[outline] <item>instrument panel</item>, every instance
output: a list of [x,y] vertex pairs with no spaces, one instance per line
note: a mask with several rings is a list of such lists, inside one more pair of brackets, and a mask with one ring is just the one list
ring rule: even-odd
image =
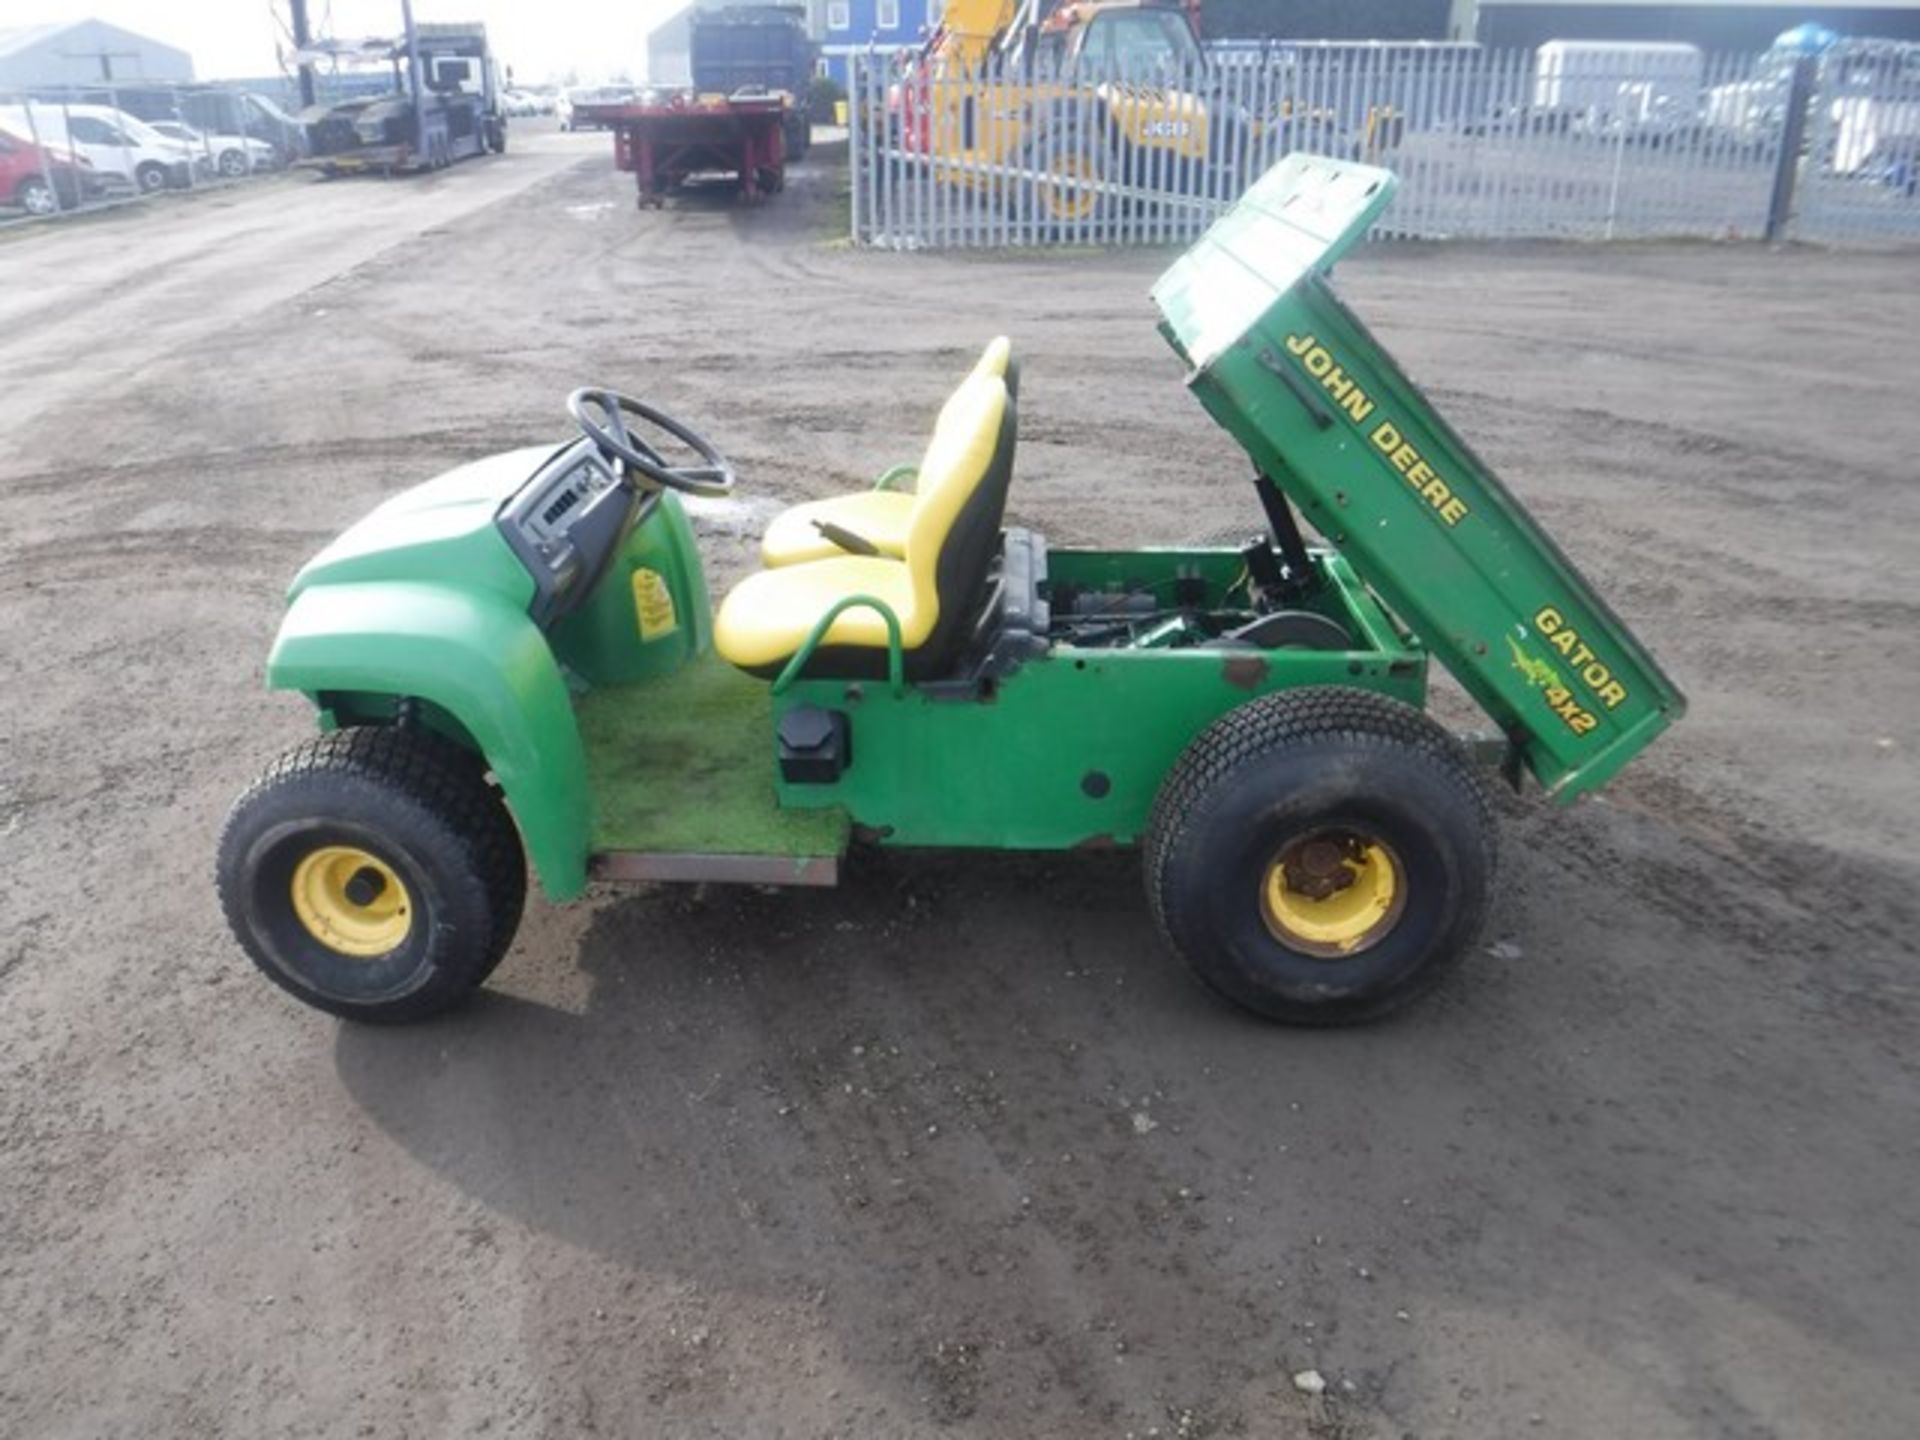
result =
[[635,492],[618,480],[595,446],[583,441],[570,445],[551,458],[502,508],[496,522],[505,540],[527,567],[537,587],[530,616],[543,626],[557,619],[591,591],[627,531],[635,510]]

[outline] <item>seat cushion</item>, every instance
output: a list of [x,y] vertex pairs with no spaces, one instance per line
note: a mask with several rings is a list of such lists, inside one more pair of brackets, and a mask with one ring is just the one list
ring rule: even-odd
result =
[[[916,614],[909,568],[896,560],[847,556],[755,572],[728,592],[714,620],[714,647],[722,657],[739,668],[762,674],[775,673],[797,652],[814,625],[840,598],[865,594],[879,600],[902,619],[902,646],[910,651],[924,642],[935,620],[932,613]],[[884,619],[869,607],[844,611],[832,625],[823,644],[876,650],[884,657],[889,643]]]
[[872,542],[884,557],[897,560],[904,556],[905,538],[915,499],[913,492],[871,490],[801,504],[783,511],[772,520],[761,540],[762,563],[769,567],[781,567],[822,559],[838,558],[849,554],[814,528],[815,520],[839,526]]

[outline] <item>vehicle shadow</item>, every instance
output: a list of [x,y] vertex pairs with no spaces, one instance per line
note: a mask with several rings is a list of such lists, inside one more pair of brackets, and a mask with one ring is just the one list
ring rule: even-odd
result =
[[1187,1343],[1206,1344],[1270,1378],[1271,1361],[1246,1349],[1270,1277],[1243,1273],[1196,1197],[1213,1186],[1244,1188],[1238,1157],[1263,1146],[1240,1126],[1279,1107],[1282,1077],[1205,1142],[1187,1133],[1192,1092],[1208,1084],[1222,1041],[1266,1049],[1282,1037],[1206,996],[1164,952],[1146,913],[1133,855],[866,858],[840,891],[664,890],[634,894],[596,912],[578,949],[586,999],[577,1011],[494,993],[425,1031],[341,1027],[336,1062],[346,1089],[390,1138],[481,1206],[626,1274],[730,1299],[729,1313],[782,1306],[821,1326],[824,1346],[899,1418],[1032,1423],[1032,1406],[1060,1407],[1048,1429],[1163,1413],[1151,1396],[1199,1386]]

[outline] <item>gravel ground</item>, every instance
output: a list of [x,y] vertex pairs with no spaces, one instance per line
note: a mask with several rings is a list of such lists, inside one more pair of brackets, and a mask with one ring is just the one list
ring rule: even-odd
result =
[[1915,260],[1707,247],[1374,249],[1342,268],[1349,297],[1690,690],[1693,713],[1600,798],[1568,812],[1505,800],[1506,862],[1487,947],[1434,1002],[1376,1029],[1321,1035],[1266,1027],[1214,1003],[1162,953],[1129,858],[873,857],[832,892],[634,891],[555,911],[538,903],[490,991],[457,1018],[399,1033],[338,1026],[255,979],[220,925],[209,880],[212,839],[230,797],[308,722],[258,681],[283,585],[304,556],[378,499],[460,460],[564,431],[563,392],[590,380],[640,392],[705,425],[741,463],[748,500],[702,519],[723,577],[766,512],[914,454],[932,409],[987,335],[1006,329],[1024,351],[1023,441],[1011,517],[1064,541],[1174,539],[1255,514],[1241,460],[1185,394],[1145,293],[1164,256],[937,258],[842,249],[831,154],[757,211],[696,197],[641,215],[597,136],[517,135],[514,153],[415,182],[270,185],[161,210],[0,238],[0,1265],[0,1431],[21,1435],[1407,1436],[1908,1437],[1920,1430],[1914,932],[1920,874],[1914,376]]

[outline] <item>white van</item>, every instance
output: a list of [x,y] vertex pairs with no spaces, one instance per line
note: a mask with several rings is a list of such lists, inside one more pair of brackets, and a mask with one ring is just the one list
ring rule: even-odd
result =
[[1536,50],[1532,101],[1535,111],[1560,116],[1571,128],[1581,132],[1649,138],[1691,127],[1698,119],[1703,97],[1704,56],[1698,47],[1685,43],[1551,40]]
[[145,193],[169,186],[186,187],[191,183],[196,153],[189,145],[162,135],[137,118],[115,108],[93,105],[65,105],[38,101],[0,107],[0,127],[23,136],[37,136],[38,142],[72,149],[91,163],[97,176],[111,180],[117,178]]

